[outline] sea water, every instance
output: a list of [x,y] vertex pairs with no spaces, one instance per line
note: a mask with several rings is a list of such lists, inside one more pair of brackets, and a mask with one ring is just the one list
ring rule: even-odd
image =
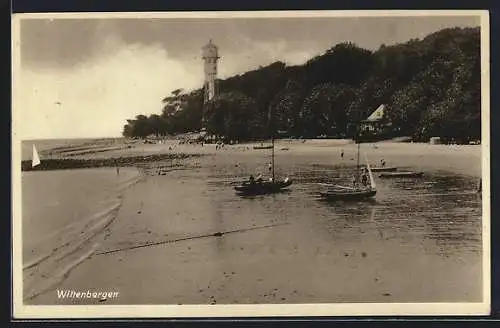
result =
[[49,289],[65,278],[76,266],[91,255],[106,237],[106,233],[115,218],[121,203],[121,193],[140,178],[139,170],[128,168],[121,168],[119,172],[114,168],[100,168],[98,169],[87,169],[23,172],[21,184],[22,190],[22,219],[18,218],[17,224],[22,224],[22,254],[24,298],[28,300]]

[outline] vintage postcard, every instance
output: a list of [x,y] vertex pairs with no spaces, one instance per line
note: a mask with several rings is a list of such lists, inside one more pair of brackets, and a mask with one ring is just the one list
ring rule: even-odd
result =
[[487,11],[264,11],[260,12],[220,12],[21,14],[13,16],[13,301],[15,318],[80,318],[407,315],[465,315],[490,313],[489,15]]

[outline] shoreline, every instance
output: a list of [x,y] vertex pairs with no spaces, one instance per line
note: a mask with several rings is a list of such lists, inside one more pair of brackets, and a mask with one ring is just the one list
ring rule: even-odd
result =
[[[152,166],[156,163],[168,162],[175,167],[188,167],[188,160],[197,159],[197,166],[211,165],[215,157],[224,165],[258,161],[270,161],[270,149],[254,149],[253,146],[267,145],[267,142],[261,142],[227,145],[217,151],[215,144],[181,144],[176,140],[169,140],[161,144],[147,144],[131,143],[125,140],[113,145],[106,144],[103,149],[99,144],[92,145],[85,143],[85,151],[81,154],[82,144],[76,144],[69,147],[59,147],[61,152],[56,149],[45,149],[41,154],[41,165],[31,168],[31,160],[22,160],[21,171],[37,171],[102,167],[135,167]],[[383,158],[389,166],[397,166],[401,168],[426,172],[447,172],[481,179],[481,145],[434,145],[422,143],[413,143],[384,141],[373,143],[361,143],[362,157],[366,156],[372,166],[377,166]],[[280,166],[280,161],[290,158],[308,162],[312,165],[326,165],[349,164],[356,155],[356,144],[349,140],[329,139],[306,139],[302,140],[280,139],[275,141],[276,166]],[[345,152],[345,158],[340,158],[341,150]]]
[[[71,257],[66,260],[76,264],[69,275],[27,303],[34,305],[95,304],[95,299],[59,299],[56,291],[97,289],[117,291],[121,297],[106,300],[106,304],[194,304],[355,302],[366,298],[372,302],[451,301],[475,301],[480,299],[481,252],[478,240],[481,230],[473,177],[480,174],[480,148],[476,146],[453,147],[391,143],[363,144],[362,151],[376,167],[382,157],[391,166],[425,170],[424,180],[411,180],[418,188],[412,189],[393,180],[377,183],[380,193],[376,203],[325,205],[317,203],[312,195],[316,190],[312,183],[326,179],[349,179],[348,171],[356,166],[357,145],[347,143],[309,142],[300,143],[280,141],[275,144],[277,176],[289,176],[295,180],[292,192],[264,198],[242,199],[235,196],[230,182],[259,171],[267,173],[271,149],[253,150],[252,144],[227,146],[217,151],[215,145],[141,144],[125,149],[75,156],[80,163],[105,165],[120,163],[135,166],[143,175],[139,182],[114,189],[104,185],[104,178],[90,171],[75,172],[70,169],[52,174],[32,174],[29,178],[50,181],[43,193],[50,200],[41,200],[36,191],[43,183],[32,183],[32,199],[53,210],[58,209],[57,202],[69,212],[52,216],[34,206],[37,220],[28,225],[36,232],[47,217],[69,219],[76,208],[85,213],[91,204],[99,204],[97,192],[120,190],[120,204],[111,202],[102,216],[84,215],[74,221],[79,226],[95,220],[104,229],[89,242],[93,253],[83,261]],[[32,285],[37,291],[53,281],[42,277]],[[360,291],[357,284],[343,283],[353,277],[366,288]],[[114,182],[118,176],[112,169],[106,179]],[[417,279],[405,279],[416,272],[424,273]],[[469,238],[456,243],[462,234]],[[458,212],[456,199],[463,205]],[[444,178],[435,171],[445,171]],[[72,176],[77,180],[66,179],[65,175]],[[406,264],[395,268],[395,262]],[[420,262],[408,261],[419,257]],[[330,281],[333,274],[339,279]],[[53,180],[61,180],[61,187]],[[62,157],[54,160],[69,160]],[[245,231],[237,234],[230,231]]]
[[31,167],[31,160],[26,160],[21,162],[21,171],[46,171],[68,169],[96,168],[107,167],[123,167],[130,166],[140,168],[140,164],[169,160],[180,160],[192,157],[197,157],[202,155],[190,154],[164,154],[160,155],[137,156],[127,157],[116,157],[104,159],[73,159],[69,158],[47,159],[42,160],[39,166],[35,167]]
[[[227,185],[226,179],[252,170],[267,159],[269,152],[220,152],[215,156],[203,156],[200,165],[187,170],[175,170],[165,175],[154,174],[154,165],[142,181],[123,191],[121,205],[95,253],[77,266],[57,288],[29,301],[30,305],[96,304],[98,299],[62,299],[57,297],[57,290],[107,290],[119,292],[121,297],[106,299],[108,305],[150,304],[255,304],[346,303],[367,300],[373,302],[480,301],[480,252],[475,243],[469,248],[445,239],[449,246],[443,247],[439,228],[434,230],[429,227],[443,223],[473,236],[479,234],[480,225],[461,218],[455,211],[456,203],[447,196],[439,198],[439,206],[447,205],[445,221],[428,210],[430,200],[425,199],[416,217],[408,224],[408,215],[392,216],[386,212],[386,206],[402,211],[416,200],[411,192],[400,190],[393,202],[380,197],[379,205],[368,203],[331,207],[317,204],[298,181],[294,192],[256,200],[239,199]],[[319,159],[315,152],[293,157],[300,164],[312,168],[311,153],[315,162],[324,162],[334,157],[327,153]],[[405,277],[426,270],[419,278],[410,280]],[[293,154],[280,153],[280,163],[289,163],[285,157]],[[348,283],[353,279],[361,282],[365,290],[360,291],[357,284]],[[234,166],[235,159],[246,162],[241,169]],[[347,157],[354,154],[354,149],[344,148]],[[393,267],[398,260],[407,264],[403,267]],[[379,187],[387,192],[388,186],[381,182]],[[456,288],[464,279],[467,283],[461,288]],[[238,234],[226,233],[237,230],[246,231]],[[421,260],[405,262],[409,257]],[[400,194],[408,199],[399,201]],[[468,200],[475,196],[463,195]],[[332,274],[338,278],[331,282]],[[329,282],[327,286],[316,282]],[[453,255],[459,249],[459,255]]]

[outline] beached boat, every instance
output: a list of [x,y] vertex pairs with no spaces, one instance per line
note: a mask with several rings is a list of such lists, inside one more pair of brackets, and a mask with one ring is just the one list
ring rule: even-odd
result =
[[416,172],[409,171],[405,172],[385,172],[380,174],[379,177],[382,178],[400,178],[398,177],[413,178],[421,177],[423,176],[423,172]]
[[397,171],[397,167],[375,167],[371,168],[372,172],[392,172]]
[[[338,185],[333,185],[328,189],[319,193],[321,198],[327,200],[360,200],[369,199],[375,196],[377,192],[371,169],[365,154],[366,167],[369,174],[370,184],[365,187],[357,185],[353,187],[342,186]],[[359,178],[359,159],[360,145],[358,142],[358,160],[356,176],[356,185]]]

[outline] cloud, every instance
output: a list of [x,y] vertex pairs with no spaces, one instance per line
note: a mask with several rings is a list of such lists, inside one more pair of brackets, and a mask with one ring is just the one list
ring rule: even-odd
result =
[[294,48],[290,47],[290,43],[284,39],[278,39],[274,41],[256,41],[242,34],[238,39],[238,50],[231,53],[226,57],[222,48],[220,51],[221,56],[220,73],[220,77],[225,78],[251,70],[256,69],[260,66],[265,66],[277,61],[282,61],[289,65],[297,65],[302,64],[311,58],[320,53],[320,51],[313,48],[306,50]]
[[161,113],[161,100],[173,90],[180,88],[189,90],[201,86],[203,81],[203,64],[201,58],[201,46],[211,38],[220,46],[219,78],[223,79],[268,65],[276,61],[283,61],[289,65],[298,65],[319,54],[339,42],[347,40],[356,42],[359,46],[377,49],[381,42],[387,44],[427,34],[446,26],[478,24],[475,18],[423,18],[370,18],[305,19],[207,20],[114,20],[110,19],[54,20],[28,20],[21,25],[21,40],[23,66],[19,74],[20,80],[15,89],[15,115],[20,117],[22,124],[17,131],[22,138],[53,138],[119,136],[126,121],[138,114]]
[[[172,59],[169,55],[164,44],[156,43],[146,44],[126,44],[119,36],[111,36],[103,40],[100,46],[99,56],[95,56],[70,68],[36,68],[32,66],[23,66],[20,72],[15,111],[20,116],[18,132],[21,139],[119,136],[126,121],[138,114],[161,113],[161,100],[173,90],[180,88],[191,90],[203,85],[203,70],[201,58]],[[312,54],[302,51],[291,51],[284,39],[273,42],[256,41],[243,36],[239,39],[240,45],[239,51],[226,54],[221,53],[222,57],[219,68],[219,78],[225,78],[266,65],[278,60],[283,60],[290,64],[299,64],[310,58]]]
[[[21,139],[85,137],[119,136],[127,119],[139,114],[161,113],[161,100],[173,90],[179,88],[192,89],[201,86],[203,76],[188,63],[170,59],[166,50],[156,44],[146,46],[137,44],[127,45],[121,43],[119,39],[110,38],[102,50],[100,58],[80,64],[72,69],[42,69],[24,68],[20,70],[19,82],[16,92],[17,100],[14,114],[21,119],[17,131]],[[199,62],[199,72],[203,71]]]

